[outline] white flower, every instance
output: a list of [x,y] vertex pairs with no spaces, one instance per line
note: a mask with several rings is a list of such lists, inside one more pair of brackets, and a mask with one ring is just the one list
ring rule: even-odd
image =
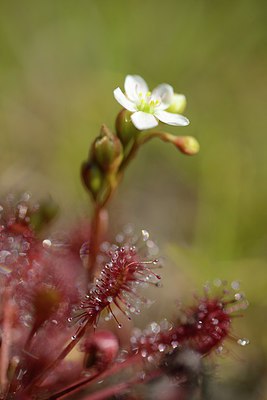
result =
[[137,129],[142,130],[153,128],[158,125],[158,120],[170,125],[181,126],[185,126],[189,124],[189,120],[182,115],[165,111],[172,104],[174,93],[172,86],[165,84],[161,84],[155,88],[152,92],[150,92],[146,83],[143,78],[137,75],[127,75],[124,83],[125,95],[119,87],[114,90],[114,97],[124,108],[132,112],[131,119]]

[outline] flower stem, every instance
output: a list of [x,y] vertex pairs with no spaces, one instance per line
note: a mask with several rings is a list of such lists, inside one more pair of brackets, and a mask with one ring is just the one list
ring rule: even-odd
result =
[[122,174],[125,170],[126,168],[136,155],[137,151],[138,151],[139,147],[138,139],[135,139],[127,155],[123,160],[121,164],[119,169],[119,173]]
[[89,377],[75,382],[75,383],[69,386],[66,387],[65,386],[63,390],[59,391],[48,398],[48,400],[54,400],[65,397],[65,396],[69,394],[77,391],[81,388],[86,384],[89,383],[100,375],[100,373],[98,372]]
[[2,332],[3,330],[1,347],[0,364],[0,374],[1,392],[5,392],[7,388],[8,382],[7,376],[7,372],[9,364],[9,358],[11,339],[11,332],[13,315],[14,311],[10,299],[10,288],[6,288],[4,292],[3,299],[4,306],[3,309],[3,321]]
[[44,380],[51,371],[55,369],[60,362],[65,358],[78,343],[82,338],[89,324],[87,320],[87,323],[80,327],[72,339],[65,347],[56,359],[51,363],[38,375],[32,380],[30,384],[26,389],[27,393],[31,391],[35,386],[37,386],[44,381]]
[[98,252],[100,242],[101,220],[101,215],[102,207],[98,204],[96,204],[93,217],[92,219],[91,232],[89,244],[89,250],[88,271],[88,280],[90,284],[93,281],[96,267],[96,260]]
[[48,400],[53,400],[58,399],[66,395],[66,394],[75,393],[82,388],[86,387],[86,385],[90,383],[90,386],[96,379],[98,380],[106,378],[112,375],[114,375],[121,370],[133,365],[134,365],[142,361],[143,361],[140,355],[139,354],[137,355],[132,355],[128,358],[122,363],[117,363],[107,370],[101,371],[99,371],[89,377],[82,380],[77,381],[73,384],[63,390],[56,393],[49,397]]
[[94,393],[82,398],[82,400],[103,400],[111,397],[112,396],[119,394],[137,384],[141,384],[146,383],[151,380],[156,378],[162,374],[162,371],[158,370],[155,370],[144,378],[137,377],[127,382],[118,383],[112,386],[98,391],[98,392]]
[[127,155],[122,162],[120,166],[119,171],[120,175],[123,173],[128,166],[130,162],[134,159],[140,147],[148,141],[156,137],[166,142],[171,142],[172,135],[169,134],[163,131],[141,131],[135,139]]
[[96,202],[93,218],[92,217],[91,234],[89,244],[89,251],[88,270],[89,284],[93,281],[96,273],[97,265],[96,260],[104,230],[103,227],[103,216],[105,209],[113,194],[114,193],[123,177],[123,175],[130,162],[134,159],[141,145],[153,138],[157,137],[166,142],[170,141],[171,135],[165,132],[157,131],[142,131],[134,140],[128,152],[122,162],[116,174],[111,173],[106,175],[103,192],[101,192]]

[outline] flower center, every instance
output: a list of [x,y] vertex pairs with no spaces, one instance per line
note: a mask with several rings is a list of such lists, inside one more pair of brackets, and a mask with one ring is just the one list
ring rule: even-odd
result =
[[156,107],[158,106],[160,102],[159,100],[152,97],[151,92],[148,92],[145,94],[141,92],[138,94],[139,100],[137,104],[137,109],[140,111],[151,114],[154,114],[155,108]]

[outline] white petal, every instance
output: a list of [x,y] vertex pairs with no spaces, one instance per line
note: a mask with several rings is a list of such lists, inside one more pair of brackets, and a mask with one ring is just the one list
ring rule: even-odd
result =
[[152,128],[158,125],[158,122],[155,117],[151,114],[140,111],[138,111],[131,115],[131,119],[136,128],[140,130],[143,130]]
[[173,99],[174,92],[172,86],[163,83],[163,84],[158,85],[152,92],[152,97],[158,99],[162,100],[161,101],[160,109],[165,109],[169,107]]
[[168,112],[159,110],[155,112],[155,115],[160,121],[170,125],[179,126],[186,126],[189,124],[189,120],[185,117],[179,114],[170,113]]
[[138,100],[138,96],[140,92],[141,93],[146,94],[149,90],[147,85],[143,78],[137,75],[127,75],[125,81],[124,85],[125,89],[125,92],[127,96],[130,100],[134,101]]
[[126,109],[132,112],[136,111],[136,108],[134,103],[129,100],[128,100],[119,87],[115,89],[113,93],[116,100]]

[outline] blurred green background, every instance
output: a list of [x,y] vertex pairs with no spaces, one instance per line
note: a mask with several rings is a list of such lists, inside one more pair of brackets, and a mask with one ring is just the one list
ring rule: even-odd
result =
[[127,222],[133,222],[137,227],[149,229],[167,255],[173,269],[169,275],[167,268],[165,288],[172,298],[187,294],[207,280],[222,278],[239,280],[251,304],[245,318],[236,323],[237,336],[250,337],[251,345],[240,350],[237,345],[231,350],[225,368],[221,367],[218,373],[221,390],[209,398],[223,399],[262,399],[266,396],[267,320],[267,264],[267,213],[266,202],[267,188],[266,135],[267,73],[267,4],[265,0],[194,0],[134,1],[104,0],[70,1],[66,0],[26,1],[5,0],[0,2],[0,136],[1,140],[0,179],[3,193],[11,189],[25,188],[39,195],[50,193],[62,208],[61,220],[73,221],[87,209],[88,201],[79,180],[80,162],[86,158],[90,142],[98,134],[100,125],[104,122],[111,127],[120,108],[113,98],[113,89],[118,86],[123,87],[125,74],[138,74],[144,77],[152,88],[163,81],[169,83],[179,92],[187,95],[188,107],[185,114],[192,121],[188,128],[168,128],[171,133],[194,135],[202,145],[200,155],[192,158],[181,155],[172,146],[155,141],[143,148],[136,162],[132,164],[111,206],[111,225],[114,232]]

